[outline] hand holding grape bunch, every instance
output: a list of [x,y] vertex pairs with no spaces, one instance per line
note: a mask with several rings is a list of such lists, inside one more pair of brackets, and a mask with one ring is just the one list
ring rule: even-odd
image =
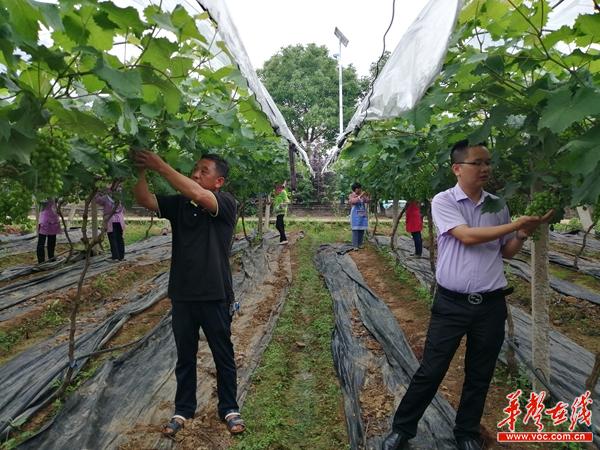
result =
[[525,210],[526,217],[534,217],[538,219],[536,224],[530,221],[523,223],[522,227],[518,227],[528,236],[532,236],[535,241],[538,238],[537,231],[538,226],[543,223],[554,223],[560,220],[561,214],[556,213],[563,210],[559,196],[551,192],[544,191],[535,193],[530,203]]

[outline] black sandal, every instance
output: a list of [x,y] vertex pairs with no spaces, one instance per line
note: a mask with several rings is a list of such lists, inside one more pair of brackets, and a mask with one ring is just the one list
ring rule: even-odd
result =
[[173,416],[170,420],[168,424],[163,427],[162,434],[167,437],[173,438],[180,430],[184,428],[185,419],[180,416]]
[[241,416],[239,412],[234,411],[225,415],[224,420],[226,424],[228,431],[233,435],[239,434],[243,433],[246,429],[245,423]]

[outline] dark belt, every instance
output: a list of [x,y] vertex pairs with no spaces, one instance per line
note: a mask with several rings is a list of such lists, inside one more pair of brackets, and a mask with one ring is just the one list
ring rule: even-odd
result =
[[469,293],[461,293],[449,290],[438,284],[437,287],[438,292],[447,297],[461,301],[465,301],[473,305],[478,305],[486,301],[502,298],[510,294],[514,291],[514,288],[510,287],[498,289],[493,291]]

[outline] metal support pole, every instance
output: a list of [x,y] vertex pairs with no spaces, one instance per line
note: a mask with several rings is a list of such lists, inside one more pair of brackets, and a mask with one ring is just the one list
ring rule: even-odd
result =
[[339,30],[339,28],[335,27],[334,34],[338,38],[339,42],[338,64],[339,78],[339,129],[340,137],[343,133],[343,90],[342,67],[342,45],[347,46],[349,42],[348,38]]
[[338,69],[339,75],[339,132],[341,137],[343,131],[343,88],[342,65],[342,43],[340,38],[339,43]]

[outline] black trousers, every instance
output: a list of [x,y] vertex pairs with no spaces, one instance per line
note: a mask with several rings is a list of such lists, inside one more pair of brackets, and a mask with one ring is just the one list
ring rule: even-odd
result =
[[287,238],[285,234],[284,218],[284,214],[278,214],[276,217],[276,222],[275,226],[278,231],[279,231],[280,235],[280,242],[287,241]]
[[423,249],[422,242],[422,236],[420,231],[418,232],[412,232],[411,234],[414,242],[415,248],[415,255],[420,256],[422,255],[422,247]]
[[38,234],[37,248],[36,249],[38,263],[43,263],[45,260],[45,253],[46,237],[47,239],[47,247],[48,259],[54,258],[54,255],[56,243],[56,235],[50,235]]
[[362,246],[365,232],[365,230],[352,230],[352,244],[354,248],[358,248]]
[[111,258],[114,259],[123,260],[124,258],[125,248],[123,236],[123,230],[121,224],[117,222],[112,223],[113,231],[108,233],[107,232],[111,253]]
[[504,325],[507,314],[507,309],[504,295],[499,295],[491,299],[485,299],[480,305],[473,305],[464,300],[457,300],[437,292],[432,308],[432,313],[421,364],[414,376],[395,414],[392,427],[394,431],[403,433],[410,437],[416,436],[418,422],[435,395],[439,386],[460,343],[462,337],[466,334],[465,377],[459,407],[457,412],[454,433],[457,438],[466,437],[479,438],[479,428],[487,394],[504,337]]
[[237,394],[237,377],[233,345],[231,341],[231,316],[229,310],[229,301],[180,302],[172,301],[172,327],[177,349],[177,361],[175,371],[177,383],[175,402],[175,414],[188,418],[193,418],[197,405],[196,393],[197,387],[197,356],[200,326],[205,335],[215,363],[217,375],[218,412],[222,420],[226,413],[233,410],[239,410],[236,398]]

